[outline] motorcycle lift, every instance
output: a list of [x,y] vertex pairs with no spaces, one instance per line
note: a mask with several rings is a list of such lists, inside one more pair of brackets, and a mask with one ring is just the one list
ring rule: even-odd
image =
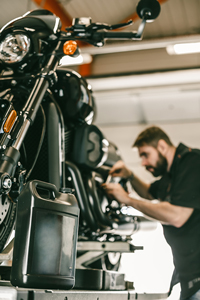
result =
[[0,267],[0,299],[3,300],[119,300],[148,300],[167,299],[167,293],[152,294],[148,293],[138,293],[135,290],[132,282],[125,282],[124,275],[118,272],[112,271],[92,269],[87,268],[88,265],[98,259],[110,252],[132,253],[136,250],[140,250],[144,247],[132,245],[129,241],[121,242],[110,242],[82,241],[77,243],[77,251],[83,251],[83,254],[76,259],[76,280],[75,287],[70,290],[51,290],[13,287],[9,281],[11,266],[13,247],[13,242],[12,240],[0,255],[0,260],[3,264]]

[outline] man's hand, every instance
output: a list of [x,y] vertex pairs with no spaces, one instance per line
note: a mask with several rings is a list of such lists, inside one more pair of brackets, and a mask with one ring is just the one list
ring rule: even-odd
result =
[[109,174],[114,177],[120,177],[127,178],[131,176],[132,175],[132,171],[126,167],[126,166],[122,160],[118,160],[110,170]]
[[121,185],[117,183],[103,183],[102,186],[110,198],[118,201],[127,205],[131,204],[130,203],[130,197],[129,197],[127,192],[123,189]]
[[109,174],[113,177],[119,177],[124,178],[129,180],[133,188],[140,197],[145,198],[151,200],[153,199],[151,195],[149,193],[150,184],[144,182],[140,179],[134,174],[132,172],[130,169],[126,167],[126,166],[122,160],[120,160],[116,162],[110,170]]

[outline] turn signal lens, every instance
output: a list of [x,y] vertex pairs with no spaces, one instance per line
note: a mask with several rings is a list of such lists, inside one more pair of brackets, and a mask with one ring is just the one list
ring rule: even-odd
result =
[[78,47],[76,42],[74,41],[69,40],[71,41],[66,41],[63,46],[63,51],[65,55],[73,55],[76,51]]
[[12,110],[7,119],[5,123],[3,128],[5,133],[9,133],[15,121],[17,116],[17,112],[14,110]]

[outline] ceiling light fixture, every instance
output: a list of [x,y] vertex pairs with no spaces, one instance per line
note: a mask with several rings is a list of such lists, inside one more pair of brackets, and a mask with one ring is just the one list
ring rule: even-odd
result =
[[188,54],[199,53],[200,51],[200,42],[197,42],[193,43],[184,43],[172,45],[167,46],[166,49],[168,54],[171,55],[175,55]]

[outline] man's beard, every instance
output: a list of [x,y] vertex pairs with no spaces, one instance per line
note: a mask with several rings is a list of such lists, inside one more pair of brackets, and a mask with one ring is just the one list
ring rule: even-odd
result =
[[[163,174],[167,172],[167,161],[165,157],[158,151],[159,157],[158,161],[157,162],[156,167],[150,166],[151,165],[147,166],[146,165],[146,169],[150,172],[151,172],[154,177],[165,175]],[[151,171],[148,169],[153,169],[153,171]]]

